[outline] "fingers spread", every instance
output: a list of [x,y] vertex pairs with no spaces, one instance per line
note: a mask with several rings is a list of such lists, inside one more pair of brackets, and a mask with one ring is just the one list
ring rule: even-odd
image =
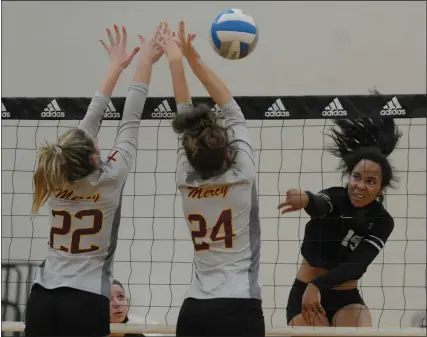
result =
[[164,48],[165,46],[164,40],[163,40],[159,38],[154,38],[153,40],[159,47]]
[[162,22],[161,29],[161,31],[160,31],[163,36],[166,35],[167,35],[169,28],[168,23],[166,22]]
[[314,322],[314,319],[316,316],[320,322],[323,323],[324,321],[323,315],[317,310],[315,310],[314,312],[315,314],[315,316],[313,319]]
[[320,303],[319,301],[317,304],[317,311],[322,314],[326,314],[325,310],[324,309]]
[[166,35],[168,39],[172,39],[174,37],[174,33],[172,32],[170,28],[168,28],[166,32]]
[[311,309],[310,311],[309,309],[307,315],[308,313],[309,324],[312,326],[314,326],[315,322],[315,319],[317,311],[315,309]]
[[123,37],[122,42],[125,47],[127,43],[127,31],[125,27],[123,25],[122,27],[122,33]]
[[120,32],[118,26],[116,25],[114,25],[116,40],[116,44],[120,44],[121,40]]
[[108,53],[109,51],[109,49],[106,43],[102,40],[100,40],[100,42],[106,50]]
[[282,215],[286,213],[294,211],[295,210],[292,206],[287,208],[286,208],[281,211],[281,213]]
[[304,309],[303,308],[301,313],[304,320],[305,321],[308,323],[309,323],[309,318],[306,310]]
[[157,38],[161,36],[163,27],[163,22],[161,22],[157,28],[154,35],[154,38]]
[[185,43],[186,42],[185,39],[185,25],[183,21],[182,20],[179,24],[178,32],[178,36],[181,42],[181,43]]
[[280,208],[290,205],[290,200],[286,199],[285,201],[280,203],[278,207],[279,208]]
[[115,42],[111,32],[110,29],[106,28],[108,29],[106,29],[110,43],[111,46],[114,46],[115,44]]
[[134,48],[128,58],[129,63],[137,53],[138,53],[140,49],[141,48],[137,47],[135,48]]

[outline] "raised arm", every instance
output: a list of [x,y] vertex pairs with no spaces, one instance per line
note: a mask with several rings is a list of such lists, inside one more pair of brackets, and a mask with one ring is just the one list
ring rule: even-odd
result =
[[[177,114],[186,113],[190,113],[193,111],[193,107],[183,64],[183,54],[179,43],[167,23],[162,23],[161,34],[161,39],[156,41],[164,51],[168,59],[172,82],[177,109]],[[186,170],[183,166],[187,161],[186,158],[184,148],[181,143],[178,145],[177,158],[177,175],[181,174],[181,169]]]
[[110,41],[110,45],[108,45],[102,40],[100,41],[108,53],[110,60],[110,64],[104,80],[101,86],[92,99],[85,116],[79,125],[79,128],[83,130],[91,136],[91,137],[96,138],[102,123],[104,113],[116,84],[122,72],[130,63],[139,50],[139,47],[134,48],[129,54],[126,49],[127,39],[127,32],[125,27],[122,27],[122,35],[120,32],[119,27],[115,25],[114,27],[115,33],[115,39],[110,30],[106,29]]
[[325,216],[331,213],[334,209],[336,207],[342,203],[343,193],[343,189],[339,187],[333,187],[321,191],[315,194],[314,194],[309,191],[305,191],[298,189],[289,189],[286,193],[286,200],[278,205],[278,209],[281,209],[281,214],[304,209],[309,216],[313,218],[317,218]]
[[[174,94],[178,109],[186,106],[191,105],[191,99],[187,81],[183,64],[183,54],[178,41],[174,36],[174,34],[166,22],[161,24],[161,39],[156,41],[164,51],[168,59],[172,80]],[[186,111],[178,111],[178,113],[189,111],[191,109],[183,109]]]
[[240,107],[234,99],[231,93],[222,80],[202,61],[200,56],[196,51],[192,45],[192,39],[193,33],[186,36],[184,23],[181,21],[179,31],[179,38],[183,53],[187,60],[193,72],[200,81],[205,87],[214,101],[219,105],[224,115],[225,126],[231,130],[229,141],[230,147],[238,150],[232,160],[234,162],[233,166],[240,171],[245,171],[245,174],[255,176],[255,163],[253,159],[252,149],[249,132],[245,119]]
[[140,36],[142,47],[142,51],[140,59],[126,98],[122,119],[119,124],[116,137],[112,151],[108,158],[106,169],[109,175],[122,181],[126,179],[134,163],[138,144],[138,137],[141,119],[143,110],[148,93],[148,89],[151,78],[152,68],[153,64],[157,62],[163,53],[161,49],[154,41],[159,31],[159,27],[154,37],[147,42]]

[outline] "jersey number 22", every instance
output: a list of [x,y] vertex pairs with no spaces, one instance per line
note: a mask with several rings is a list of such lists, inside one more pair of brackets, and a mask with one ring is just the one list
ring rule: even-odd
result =
[[72,232],[71,241],[69,247],[67,247],[60,245],[59,250],[75,254],[91,252],[98,250],[99,246],[92,245],[88,248],[81,248],[80,243],[81,237],[85,235],[92,235],[98,233],[102,229],[103,221],[103,214],[101,210],[97,209],[91,209],[89,210],[83,210],[78,212],[73,215],[64,210],[52,210],[52,216],[55,217],[59,216],[63,218],[62,227],[52,227],[50,233],[50,247],[54,249],[59,249],[54,247],[54,235],[66,235],[71,232],[73,218],[80,219],[92,217],[93,218],[92,227],[86,228],[81,228],[77,229]]

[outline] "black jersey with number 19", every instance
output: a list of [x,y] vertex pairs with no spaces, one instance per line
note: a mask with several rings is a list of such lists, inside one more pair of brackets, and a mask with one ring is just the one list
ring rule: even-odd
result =
[[305,209],[312,219],[306,225],[304,239],[301,250],[303,257],[311,266],[328,270],[326,274],[317,278],[311,282],[321,288],[333,288],[348,280],[357,280],[365,273],[367,268],[383,248],[394,227],[394,220],[379,201],[375,201],[365,207],[357,208],[352,205],[348,195],[347,188],[341,187],[333,187],[319,192],[315,195],[307,191],[309,203]]

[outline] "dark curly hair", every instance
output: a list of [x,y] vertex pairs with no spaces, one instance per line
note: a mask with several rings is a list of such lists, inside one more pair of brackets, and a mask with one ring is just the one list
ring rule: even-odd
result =
[[370,160],[380,165],[382,172],[382,187],[389,187],[396,178],[393,173],[393,169],[387,157],[393,152],[401,136],[401,135],[393,119],[389,118],[384,119],[380,118],[376,119],[368,118],[357,118],[355,119],[344,119],[334,120],[334,125],[329,136],[333,139],[333,145],[328,148],[329,152],[341,159],[340,168],[344,174],[351,174],[355,166],[362,160]]
[[219,115],[211,111],[207,105],[203,104],[193,108],[193,111],[176,115],[172,123],[173,128],[175,132],[182,135],[182,144],[185,150],[187,158],[190,164],[203,179],[208,179],[214,176],[219,175],[226,171],[230,165],[227,155],[229,150],[228,143],[228,134],[227,129],[221,123]]

